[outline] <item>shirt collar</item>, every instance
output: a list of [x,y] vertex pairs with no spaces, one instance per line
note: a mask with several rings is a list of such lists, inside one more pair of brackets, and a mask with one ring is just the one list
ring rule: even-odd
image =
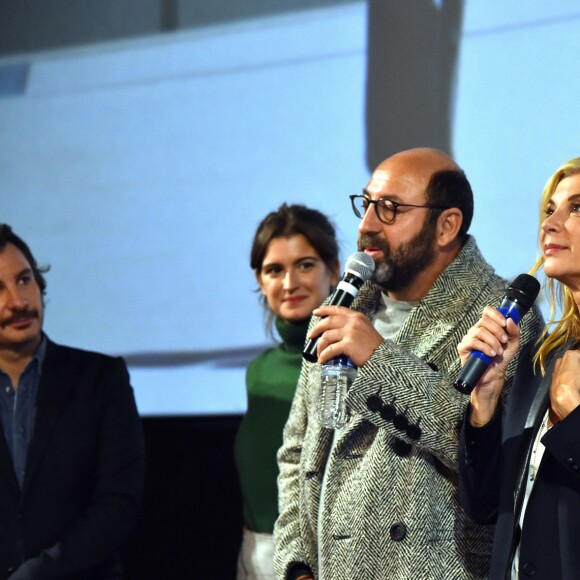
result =
[[47,341],[46,334],[42,333],[40,342],[36,350],[24,369],[23,373],[32,368],[41,369],[46,355]]
[[[41,335],[41,340],[36,350],[27,364],[23,371],[24,372],[31,367],[35,367],[41,369],[45,359],[48,339],[43,332]],[[0,372],[5,372],[1,367],[0,368]]]
[[46,335],[42,332],[40,343],[31,360],[37,360],[40,369],[43,365],[46,354],[47,343],[47,339]]

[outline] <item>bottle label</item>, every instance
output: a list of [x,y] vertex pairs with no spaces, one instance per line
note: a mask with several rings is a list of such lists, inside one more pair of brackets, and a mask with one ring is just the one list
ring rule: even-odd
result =
[[326,428],[331,429],[338,429],[344,427],[348,422],[350,415],[346,402],[348,391],[356,376],[357,370],[353,363],[345,355],[334,359],[322,366],[322,370],[320,378],[320,390],[318,404],[318,418],[321,425]]

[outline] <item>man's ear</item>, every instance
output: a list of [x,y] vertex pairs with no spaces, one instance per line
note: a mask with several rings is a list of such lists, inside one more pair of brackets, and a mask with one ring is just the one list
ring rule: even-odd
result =
[[446,246],[453,242],[457,238],[463,222],[463,216],[461,210],[457,208],[450,208],[442,211],[438,218],[436,236],[437,243],[442,247]]

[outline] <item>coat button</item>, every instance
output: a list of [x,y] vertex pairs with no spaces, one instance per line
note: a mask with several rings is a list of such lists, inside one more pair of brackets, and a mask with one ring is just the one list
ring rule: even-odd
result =
[[383,402],[379,395],[372,395],[367,398],[367,406],[371,411],[375,412],[380,410],[383,404]]
[[528,576],[534,576],[536,572],[536,570],[535,566],[531,563],[526,563],[521,567],[521,571],[522,571]]
[[399,541],[403,540],[406,536],[406,525],[400,522],[392,525],[390,529],[390,536],[393,541]]
[[406,430],[409,424],[409,422],[406,416],[402,414],[400,414],[395,416],[393,420],[393,424],[397,429],[402,430]]
[[418,425],[411,424],[406,428],[406,433],[409,438],[413,440],[417,440],[421,437],[422,431]]
[[380,416],[386,421],[390,421],[394,418],[396,414],[396,410],[394,406],[390,404],[383,406],[380,411]]
[[405,457],[409,455],[412,449],[412,445],[400,439],[396,438],[392,441],[391,447],[397,456],[401,457]]

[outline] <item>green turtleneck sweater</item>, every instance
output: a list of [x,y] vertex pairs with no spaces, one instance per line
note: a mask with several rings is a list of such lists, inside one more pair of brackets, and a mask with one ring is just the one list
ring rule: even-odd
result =
[[276,455],[282,443],[282,431],[287,420],[299,377],[302,360],[302,352],[309,320],[301,321],[295,324],[276,318],[276,328],[283,342],[276,347],[268,349],[257,357],[249,364],[246,375],[246,382],[248,399],[247,410],[236,437],[234,452],[240,480],[242,495],[244,520],[247,527],[254,532],[272,534],[274,523],[278,515],[278,503],[277,482],[278,470]]

